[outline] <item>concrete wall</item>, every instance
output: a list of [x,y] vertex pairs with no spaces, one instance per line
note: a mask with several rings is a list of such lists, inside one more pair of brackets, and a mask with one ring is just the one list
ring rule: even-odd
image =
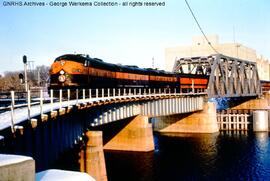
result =
[[170,116],[157,118],[155,122],[154,123],[154,130],[165,133],[214,133],[219,131],[218,125],[217,122],[216,110],[216,106],[213,102],[209,102],[204,104],[204,107],[202,111],[199,111],[191,114],[185,117],[181,118],[181,116],[179,115]]
[[7,181],[34,181],[35,179],[35,161],[30,157],[15,155],[4,155],[0,154],[0,180]]
[[152,126],[148,121],[148,117],[139,115],[132,119],[128,125],[124,127],[121,131],[108,142],[104,147],[105,150],[112,150],[131,151],[135,151],[144,152],[153,151],[154,149],[154,142],[153,135]]
[[270,105],[270,95],[268,94],[267,94],[260,98],[252,99],[251,99],[236,106],[229,109],[236,110],[261,110],[268,109]]

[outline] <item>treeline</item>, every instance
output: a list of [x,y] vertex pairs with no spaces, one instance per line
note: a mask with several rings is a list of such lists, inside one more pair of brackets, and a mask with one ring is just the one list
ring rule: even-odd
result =
[[[15,91],[25,91],[25,82],[23,82],[19,79],[19,75],[20,73],[24,75],[24,71],[23,70],[21,71],[10,71],[4,72],[4,74],[2,77],[0,74],[0,91],[3,92],[14,90]],[[46,87],[49,80],[49,70],[50,68],[51,67],[42,65],[43,66],[38,66],[33,70],[27,72],[27,77],[28,81],[27,82],[29,86],[30,90],[31,88],[40,87]]]

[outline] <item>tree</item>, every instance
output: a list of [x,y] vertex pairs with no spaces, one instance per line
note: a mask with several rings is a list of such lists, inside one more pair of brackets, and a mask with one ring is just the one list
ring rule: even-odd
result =
[[49,78],[49,73],[50,67],[48,66],[43,65],[41,66],[37,66],[36,69],[37,73],[39,73],[39,75],[40,81],[39,79],[40,85],[44,86],[47,82],[48,84]]
[[[12,91],[10,90],[19,91],[24,91],[25,89],[24,84],[22,84],[19,78],[19,74],[22,73],[24,76],[24,71],[8,71],[4,73],[4,76],[0,76],[0,91]],[[28,82],[29,88],[38,86],[37,87],[41,86],[46,87],[49,79],[49,71],[50,67],[42,65],[43,66],[38,66],[32,71],[27,73]]]
[[2,77],[0,77],[0,87],[1,91],[12,91],[10,90],[22,91],[24,87],[23,86],[20,81],[18,75],[23,71],[15,71],[13,72],[9,71],[4,73],[5,75]]

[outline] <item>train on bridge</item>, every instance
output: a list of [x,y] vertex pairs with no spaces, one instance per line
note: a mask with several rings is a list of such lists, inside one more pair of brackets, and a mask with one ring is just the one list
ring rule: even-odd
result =
[[104,62],[103,60],[95,58],[91,58],[87,55],[77,54],[67,54],[56,58],[51,66],[50,75],[50,82],[49,89],[59,89],[104,88],[160,88],[181,89],[182,92],[187,92],[192,90],[203,91],[207,88],[209,75],[198,75],[174,73],[150,68],[141,68],[134,66],[115,64]]

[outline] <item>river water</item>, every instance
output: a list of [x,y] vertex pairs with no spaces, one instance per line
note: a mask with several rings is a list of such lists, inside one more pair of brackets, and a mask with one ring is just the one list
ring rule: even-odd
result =
[[161,181],[201,180],[226,180],[230,181],[239,180],[270,180],[270,154],[269,133],[226,132],[228,133],[206,134],[172,134],[168,135],[154,134],[155,148],[153,152],[144,153],[124,152],[105,152],[106,165],[107,169],[108,180],[116,181],[120,180],[137,181]]

